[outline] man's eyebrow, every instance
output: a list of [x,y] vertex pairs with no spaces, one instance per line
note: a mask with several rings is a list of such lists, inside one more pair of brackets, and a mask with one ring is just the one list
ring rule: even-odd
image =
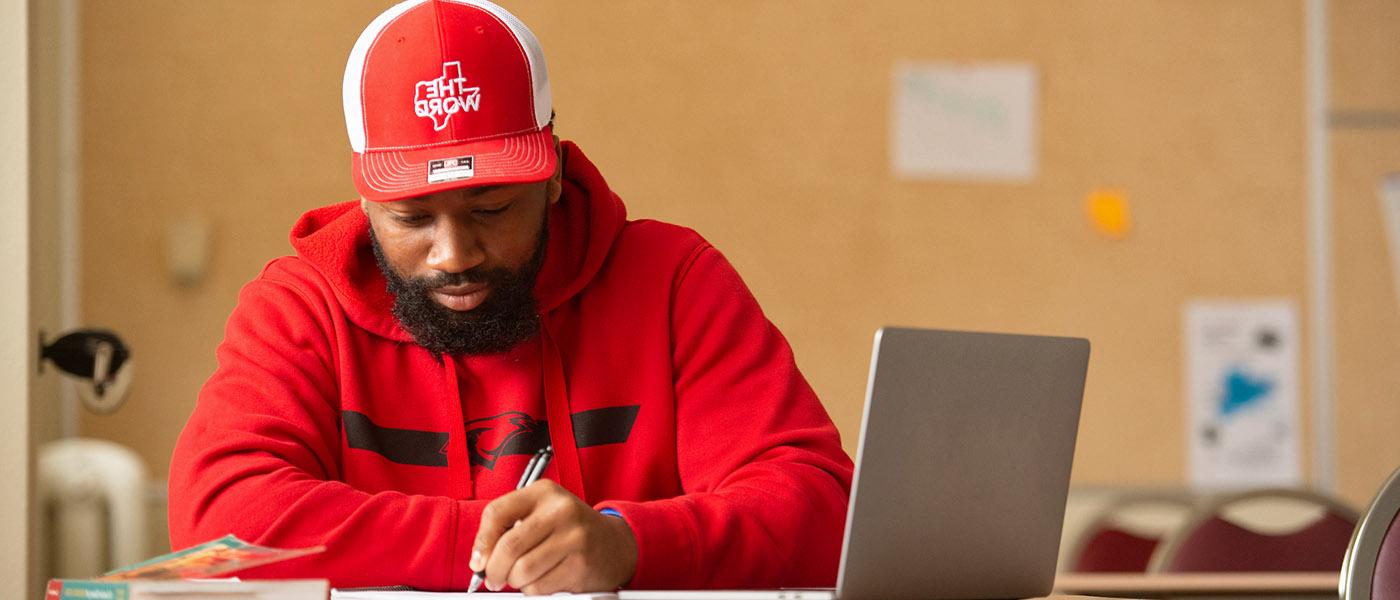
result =
[[[512,184],[489,184],[487,185],[475,186],[464,188],[464,191],[467,193],[468,199],[472,199],[483,196],[510,187]],[[430,195],[425,195],[411,198],[411,200],[426,200]]]
[[476,192],[472,195],[484,195],[508,187],[508,184],[490,184],[472,188]]

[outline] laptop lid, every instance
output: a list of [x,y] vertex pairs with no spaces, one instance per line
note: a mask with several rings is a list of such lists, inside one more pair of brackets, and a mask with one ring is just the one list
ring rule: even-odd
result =
[[1086,339],[892,328],[883,328],[876,335],[836,594],[841,600],[962,599],[1019,598],[1048,595],[1053,582],[1090,346]]

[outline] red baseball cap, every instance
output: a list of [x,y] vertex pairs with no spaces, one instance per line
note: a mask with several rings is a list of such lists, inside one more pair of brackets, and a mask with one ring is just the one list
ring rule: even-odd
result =
[[553,105],[543,53],[535,36],[520,20],[502,8],[484,0],[407,0],[390,8],[371,22],[353,47],[343,78],[343,102],[352,155],[353,182],[363,198],[373,201],[393,201],[461,187],[542,181],[553,175],[557,161],[550,124]]

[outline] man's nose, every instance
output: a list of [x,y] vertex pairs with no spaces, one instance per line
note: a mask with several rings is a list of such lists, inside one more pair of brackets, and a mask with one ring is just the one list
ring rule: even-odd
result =
[[433,234],[433,244],[427,259],[428,267],[439,272],[459,273],[480,265],[486,258],[480,247],[478,237],[470,228],[454,222],[450,219],[442,219],[435,227]]

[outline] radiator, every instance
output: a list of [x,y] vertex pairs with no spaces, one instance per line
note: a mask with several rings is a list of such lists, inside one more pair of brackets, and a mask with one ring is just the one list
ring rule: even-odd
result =
[[109,441],[83,438],[67,438],[47,444],[38,451],[38,495],[46,522],[43,530],[48,532],[46,564],[42,565],[47,577],[93,577],[116,567],[147,559],[147,472],[139,457],[129,448]]

